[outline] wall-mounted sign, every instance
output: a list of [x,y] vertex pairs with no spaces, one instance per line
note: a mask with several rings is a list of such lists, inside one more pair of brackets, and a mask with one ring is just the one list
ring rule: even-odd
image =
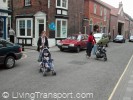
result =
[[49,29],[51,30],[55,30],[55,23],[53,22],[52,21],[49,25]]

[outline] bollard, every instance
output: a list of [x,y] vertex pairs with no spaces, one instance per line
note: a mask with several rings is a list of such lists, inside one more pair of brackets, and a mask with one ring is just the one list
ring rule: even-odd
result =
[[22,39],[22,51],[24,51],[24,39]]

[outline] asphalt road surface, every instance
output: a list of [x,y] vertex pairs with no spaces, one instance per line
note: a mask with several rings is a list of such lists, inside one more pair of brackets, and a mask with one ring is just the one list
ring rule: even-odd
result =
[[57,75],[56,76],[48,75],[47,77],[43,77],[42,73],[39,73],[39,64],[37,61],[38,56],[38,52],[37,52],[33,50],[26,50],[24,57],[20,60],[16,62],[16,64],[15,68],[9,70],[1,68],[0,71],[0,100],[108,100],[109,97],[118,80],[123,72],[127,64],[133,53],[133,43],[129,43],[127,42],[123,44],[111,43],[110,43],[108,48],[107,49],[107,53],[108,61],[106,62],[102,60],[96,60],[94,55],[93,54],[91,58],[87,59],[85,55],[85,51],[84,50],[79,53],[64,51],[65,52],[60,52],[58,48],[55,48],[51,53],[54,60],[55,69],[57,73]]

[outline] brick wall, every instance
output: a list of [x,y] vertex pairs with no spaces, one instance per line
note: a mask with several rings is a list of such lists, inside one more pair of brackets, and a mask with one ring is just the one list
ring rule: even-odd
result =
[[82,32],[83,31],[82,28],[83,24],[84,10],[83,11],[84,7],[84,0],[67,0],[69,1],[68,4],[69,5],[68,8],[68,13],[69,17],[68,22],[68,34],[79,33],[80,30]]

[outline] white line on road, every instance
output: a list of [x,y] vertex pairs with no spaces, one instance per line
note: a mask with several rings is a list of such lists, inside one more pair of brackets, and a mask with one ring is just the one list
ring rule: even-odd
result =
[[133,59],[133,54],[129,61],[124,71],[119,79],[117,83],[110,96],[108,100],[111,100],[113,96],[116,91],[116,90],[118,87],[121,81],[127,70],[130,64]]

